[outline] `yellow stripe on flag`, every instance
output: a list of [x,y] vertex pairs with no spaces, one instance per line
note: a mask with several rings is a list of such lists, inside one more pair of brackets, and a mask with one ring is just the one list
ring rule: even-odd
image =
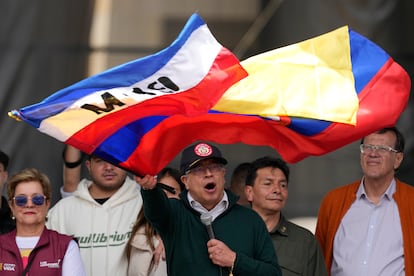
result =
[[356,115],[359,105],[359,101],[354,86],[354,80],[351,61],[348,28],[345,26],[329,33],[298,43],[260,54],[240,62],[250,75],[231,87],[223,96],[213,109],[218,111],[260,115],[265,117],[282,116],[290,116],[310,118],[356,125]]

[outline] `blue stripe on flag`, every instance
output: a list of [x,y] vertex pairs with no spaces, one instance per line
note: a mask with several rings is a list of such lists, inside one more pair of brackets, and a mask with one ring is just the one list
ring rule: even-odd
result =
[[[285,126],[301,134],[306,136],[310,136],[315,135],[321,132],[331,125],[332,122],[313,119],[305,118],[293,117],[289,117],[291,121],[290,125]],[[272,119],[259,116],[250,114],[242,114],[230,113],[213,110],[209,110],[209,114],[232,114],[240,116],[252,116],[257,117],[263,120],[272,120]]]
[[290,117],[291,121],[291,124],[287,125],[287,127],[303,135],[308,136],[312,136],[320,133],[332,124],[332,122],[320,120],[311,119],[295,117]]
[[352,69],[355,81],[355,87],[357,94],[359,94],[390,58],[388,54],[378,46],[364,37],[357,33],[349,29],[351,55]]
[[63,111],[76,101],[94,92],[119,87],[126,87],[143,80],[154,74],[167,64],[177,53],[187,41],[191,34],[205,23],[201,17],[194,13],[188,21],[176,40],[167,48],[155,54],[126,63],[112,68],[101,73],[85,79],[63,89],[46,98],[39,103],[20,109],[18,113],[22,120],[37,128],[38,128],[42,120],[55,115]]
[[145,134],[149,132],[160,123],[169,116],[150,116],[133,122],[121,128],[116,132],[102,142],[93,153],[102,158],[113,164],[116,164],[124,162],[128,159],[140,143],[142,138]]

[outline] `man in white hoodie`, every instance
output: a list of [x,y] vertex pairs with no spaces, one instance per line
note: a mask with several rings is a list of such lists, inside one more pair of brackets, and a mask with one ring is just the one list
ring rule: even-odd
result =
[[[142,207],[142,199],[136,182],[129,178],[125,171],[99,158],[92,156],[85,163],[88,169],[91,180],[85,179],[81,180],[73,194],[60,200],[49,212],[47,226],[52,229],[65,234],[72,235],[78,239],[81,254],[87,275],[92,276],[127,275],[127,261],[124,250],[130,236],[132,227],[139,211]],[[65,158],[66,170],[81,170],[72,166]],[[73,148],[68,148],[67,151],[78,151]]]

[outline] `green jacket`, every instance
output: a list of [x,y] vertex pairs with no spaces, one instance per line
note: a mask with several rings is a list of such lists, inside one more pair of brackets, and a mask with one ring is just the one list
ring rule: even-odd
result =
[[320,247],[314,235],[310,231],[291,222],[287,221],[282,214],[279,223],[270,233],[276,251],[283,276],[295,276],[299,275],[308,276],[324,276],[328,275],[326,269],[323,255]]
[[[220,275],[225,276],[229,275],[229,268],[221,268],[211,262],[208,255],[207,244],[209,238],[206,228],[201,222],[199,213],[190,207],[187,198],[187,190],[180,194],[181,200],[167,198],[163,191],[158,187],[152,190],[141,190],[144,201],[144,213],[155,228],[160,234],[165,246],[167,261],[168,276],[183,276],[187,275],[208,276]],[[237,196],[226,190],[229,200],[229,206],[227,210],[213,221],[212,225],[216,239],[223,241],[229,248],[237,253],[233,271],[233,276],[261,276],[282,275],[272,243],[270,236],[262,219],[252,210],[236,204]]]

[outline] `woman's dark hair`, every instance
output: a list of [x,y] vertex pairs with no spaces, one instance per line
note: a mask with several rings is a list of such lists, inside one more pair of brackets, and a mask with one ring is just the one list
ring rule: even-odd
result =
[[[147,239],[147,242],[153,252],[155,250],[155,246],[153,240],[153,239],[156,235],[156,231],[145,217],[143,207],[139,211],[136,222],[133,227],[131,233],[131,235],[126,245],[125,252],[128,262],[129,262],[131,255],[132,246],[131,244],[139,228],[144,227],[144,233]],[[148,272],[152,270],[154,264],[152,261],[149,267]]]
[[9,161],[9,156],[7,154],[0,150],[0,163],[3,164],[3,167],[5,171],[8,169]]
[[185,186],[183,182],[181,180],[181,174],[179,170],[169,167],[165,167],[158,173],[157,178],[158,179],[162,179],[163,177],[170,176],[174,178],[179,185],[181,190],[181,191],[185,190]]

